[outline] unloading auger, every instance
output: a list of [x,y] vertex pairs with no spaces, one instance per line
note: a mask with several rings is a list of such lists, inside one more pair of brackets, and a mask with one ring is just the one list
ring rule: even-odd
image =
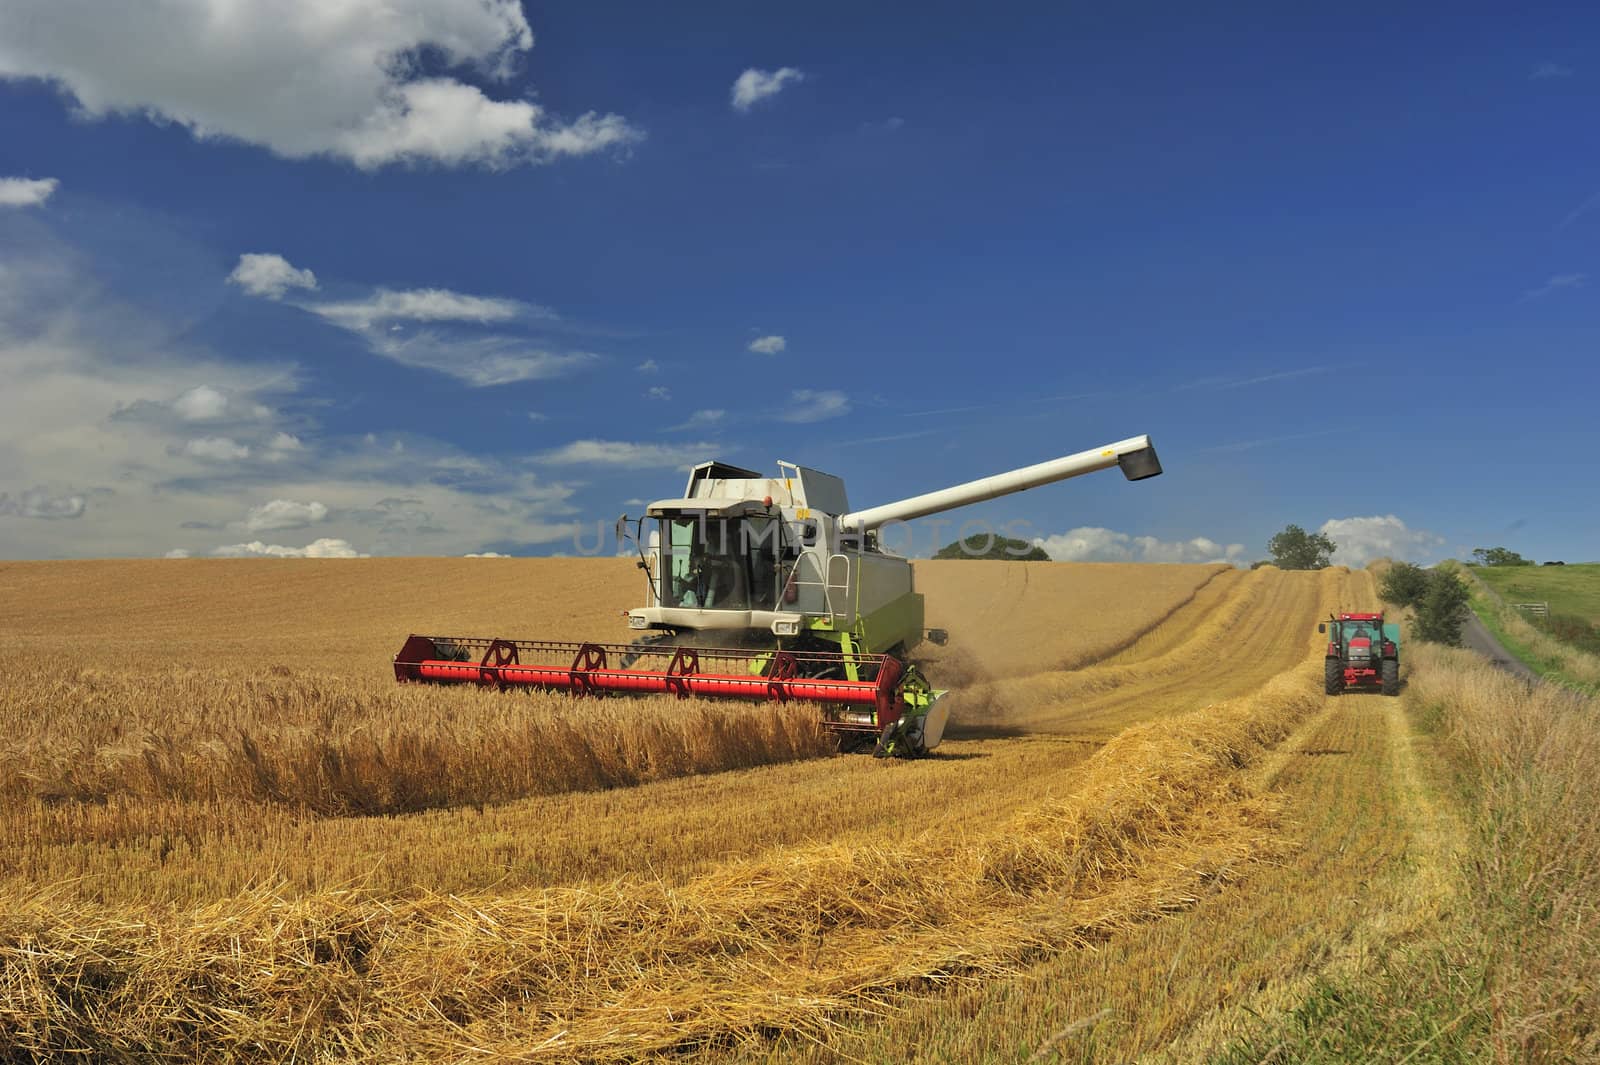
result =
[[619,518],[617,535],[634,543],[648,584],[647,604],[627,612],[628,626],[640,635],[631,643],[561,642],[411,635],[393,661],[396,679],[403,682],[466,683],[503,688],[527,687],[585,695],[648,695],[815,703],[824,722],[848,749],[875,739],[878,756],[923,754],[939,745],[949,717],[943,696],[907,656],[924,638],[942,645],[945,633],[924,628],[924,598],[914,590],[911,563],[879,545],[883,527],[1113,467],[1135,482],[1163,472],[1149,436],[1137,437],[865,510],[850,510],[841,478],[783,461],[775,478],[714,460],[693,468],[683,498],[657,501],[639,519]]

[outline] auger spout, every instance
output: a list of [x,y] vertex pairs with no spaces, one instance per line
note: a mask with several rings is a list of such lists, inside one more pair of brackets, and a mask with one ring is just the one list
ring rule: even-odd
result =
[[953,509],[1120,465],[1128,480],[1139,480],[1159,475],[1162,469],[1149,435],[1141,435],[1111,444],[882,505],[841,515],[839,521],[842,528],[853,531],[871,531],[891,521],[904,521]]

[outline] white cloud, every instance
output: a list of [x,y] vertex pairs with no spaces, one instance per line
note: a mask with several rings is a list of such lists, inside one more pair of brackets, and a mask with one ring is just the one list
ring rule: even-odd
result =
[[357,551],[347,540],[335,538],[320,538],[303,547],[297,548],[265,543],[259,540],[243,543],[217,547],[211,551],[212,555],[222,557],[336,558],[352,558],[369,557]]
[[288,529],[301,528],[324,520],[328,514],[328,507],[320,502],[305,503],[284,499],[274,499],[264,504],[251,508],[243,524],[244,531],[251,533]]
[[361,331],[382,323],[396,321],[460,321],[482,324],[509,321],[526,313],[535,317],[554,317],[553,313],[544,308],[532,307],[511,299],[475,296],[437,288],[395,291],[381,288],[364,300],[305,304],[306,309],[346,329]]
[[721,445],[701,442],[670,445],[600,440],[580,440],[534,456],[536,461],[554,465],[602,465],[647,468],[671,468],[691,465],[708,460]]
[[1529,75],[1530,80],[1543,80],[1571,78],[1575,72],[1572,68],[1555,62],[1546,61],[1537,65]]
[[206,421],[219,419],[227,412],[228,404],[227,398],[224,394],[208,385],[200,385],[186,391],[174,400],[172,406],[174,411],[185,421]]
[[1359,567],[1376,558],[1386,557],[1408,560],[1418,560],[1432,554],[1433,550],[1446,542],[1444,538],[1425,530],[1409,529],[1403,520],[1392,514],[1384,516],[1354,517],[1326,521],[1318,530],[1332,539],[1337,547],[1331,559],[1335,564]]
[[774,71],[765,71],[754,68],[747,69],[736,79],[731,90],[731,106],[738,111],[747,113],[754,104],[778,94],[787,84],[801,82],[805,75],[796,68],[784,67]]
[[775,354],[783,352],[786,348],[786,338],[780,335],[767,335],[752,341],[748,346],[747,350],[761,354]]
[[1525,291],[1521,298],[1525,300],[1536,299],[1560,290],[1582,288],[1586,283],[1587,275],[1582,273],[1552,275],[1545,283],[1537,288]]
[[274,253],[244,253],[226,280],[238,286],[250,295],[276,300],[281,298],[291,289],[316,290],[317,283],[314,273],[309,269],[297,269],[282,256]]
[[58,187],[59,181],[53,178],[37,179],[15,178],[0,178],[0,208],[17,208],[43,205]]
[[719,409],[706,409],[693,412],[687,421],[673,428],[678,429],[711,429],[721,424],[725,419],[726,411]]
[[191,557],[190,551],[182,548],[175,548],[166,552],[162,557],[166,559],[186,559]]
[[[412,367],[445,373],[478,388],[562,376],[597,362],[598,355],[581,351],[555,351],[521,337],[504,333],[473,335],[462,328],[408,332],[404,323],[421,322],[469,326],[500,324],[524,319],[553,320],[558,317],[549,309],[506,298],[477,296],[440,288],[393,290],[379,288],[364,299],[300,303],[302,309],[362,338],[373,353]],[[279,286],[266,287],[265,280],[280,281],[284,270],[294,271],[293,267],[279,259],[283,269],[261,270],[264,280],[245,287],[254,294],[276,299],[284,290]]]
[[[526,467],[470,453],[420,434],[384,434],[369,448],[359,435],[328,435],[316,420],[326,411],[318,397],[304,396],[293,366],[223,360],[197,344],[184,322],[167,322],[111,297],[96,277],[95,262],[44,228],[14,226],[0,243],[0,363],[8,374],[0,392],[0,492],[6,492],[0,540],[9,558],[160,556],[171,549],[206,557],[217,545],[257,539],[242,526],[250,509],[273,499],[326,505],[328,516],[311,527],[323,538],[344,540],[374,555],[457,555],[489,544],[518,554],[532,553],[535,545],[570,540],[574,532],[575,488]],[[173,266],[173,284],[200,287],[207,277]],[[140,251],[167,269],[159,238]],[[22,520],[23,515],[74,515],[76,520]],[[281,545],[285,534],[261,533],[260,540]]]
[[405,338],[371,333],[364,334],[373,352],[408,366],[444,373],[476,387],[486,387],[525,381],[555,378],[581,370],[599,361],[599,356],[588,352],[565,352],[551,351],[514,337],[496,336],[473,338],[455,338],[432,332],[421,332]]
[[249,446],[228,437],[207,437],[188,440],[183,446],[182,453],[191,457],[209,461],[220,462],[234,461],[248,458],[251,452]]
[[1079,527],[1064,533],[1034,539],[1034,544],[1043,548],[1053,560],[1078,562],[1095,561],[1160,563],[1236,563],[1244,559],[1245,547],[1241,544],[1222,544],[1205,537],[1167,542],[1151,536],[1137,536],[1101,527]]
[[659,372],[660,367],[657,361],[653,359],[648,359],[636,366],[636,370],[641,373],[652,374]]
[[655,386],[648,389],[645,395],[647,399],[655,401],[666,401],[671,399],[671,392],[669,388],[664,386]]
[[490,551],[488,552],[475,552],[467,553],[462,557],[471,558],[499,558],[501,559],[514,557],[510,555],[497,552]]
[[15,517],[41,519],[71,519],[81,517],[87,508],[87,499],[81,495],[51,496],[42,486],[20,492],[17,498],[13,499],[6,493],[0,491],[0,517]]
[[846,393],[834,390],[819,390],[801,389],[792,392],[785,412],[778,417],[783,421],[801,423],[813,422],[843,415],[849,412],[851,405]]
[[[446,72],[471,71],[477,80],[504,81],[534,42],[519,0],[278,0],[269,4],[216,0],[175,0],[159,4],[105,4],[97,0],[2,0],[6,33],[0,37],[0,77],[40,79],[54,85],[89,119],[125,114],[180,125],[199,139],[231,139],[262,146],[284,157],[330,156],[369,169],[400,162],[498,166],[542,162],[629,145],[643,136],[619,115],[589,113],[561,122],[526,97],[497,99]],[[426,53],[442,70],[436,76],[421,77],[418,56]]]

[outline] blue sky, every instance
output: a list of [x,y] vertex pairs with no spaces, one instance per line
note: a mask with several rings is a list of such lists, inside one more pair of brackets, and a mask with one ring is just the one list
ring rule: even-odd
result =
[[[1022,523],[1060,558],[1250,561],[1286,522],[1328,529],[1354,563],[1379,553],[1429,560],[1500,542],[1539,558],[1595,558],[1600,511],[1594,471],[1600,155],[1588,130],[1600,80],[1600,14],[1557,7],[1447,16],[1375,5],[1305,13],[1263,3],[1196,15],[1187,4],[1125,8],[923,6],[915,18],[871,5],[526,5],[504,0],[352,0],[333,18],[314,0],[248,6],[209,0],[108,9],[89,0],[0,0],[0,557],[20,558],[288,553],[573,553],[573,533],[680,490],[684,464],[713,456],[766,470],[780,458],[842,474],[858,507],[1148,431],[1169,472],[1151,483],[1096,476],[959,512],[958,518]],[[928,554],[953,528],[922,530],[911,551]]]

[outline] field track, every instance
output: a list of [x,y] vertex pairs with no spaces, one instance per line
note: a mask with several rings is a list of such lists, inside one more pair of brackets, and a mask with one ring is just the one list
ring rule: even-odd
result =
[[[928,657],[939,682],[957,682],[956,734],[933,759],[908,763],[844,756],[385,818],[312,816],[261,805],[158,811],[141,836],[97,843],[74,833],[70,814],[42,805],[0,834],[0,889],[22,899],[51,883],[41,915],[72,906],[91,925],[157,905],[167,926],[195,907],[235,897],[246,922],[376,921],[389,981],[410,970],[412,950],[442,952],[465,971],[496,971],[499,988],[439,1032],[398,1005],[378,1002],[358,1045],[388,1054],[400,1041],[442,1055],[467,1044],[523,1055],[535,1033],[550,1041],[530,1059],[627,1055],[634,1049],[794,1026],[805,1030],[874,1005],[889,988],[932,976],[1016,972],[1017,963],[1071,965],[1086,937],[1138,943],[1146,916],[1192,905],[1203,885],[1229,884],[1253,857],[1269,855],[1281,804],[1251,797],[1295,776],[1278,745],[1298,729],[1320,729],[1331,743],[1376,743],[1394,759],[1395,721],[1354,724],[1319,694],[1315,621],[1331,609],[1371,599],[1367,573],[988,563],[919,565],[931,623],[952,629],[951,646]],[[616,639],[614,609],[631,601],[635,574],[616,561],[511,563],[494,560],[376,560],[357,563],[78,563],[79,592],[64,596],[62,568],[0,565],[0,633],[34,653],[67,640],[79,668],[114,671],[256,664],[349,677],[354,691],[379,691],[397,631]],[[585,951],[609,951],[601,968],[569,968],[561,935],[541,947],[516,935],[587,898]],[[510,964],[547,968],[545,1021],[504,1014]],[[641,952],[628,929],[647,912],[685,942]],[[1154,1032],[1169,1041],[1198,1014],[1174,1006]],[[980,577],[990,590],[968,619],[951,613]],[[833,928],[841,889],[863,908]],[[161,965],[189,966],[175,933]],[[156,830],[162,818],[188,825],[178,840]],[[440,712],[477,693],[438,692]],[[7,713],[25,711],[25,697],[7,689]],[[543,589],[545,606],[528,607],[530,584]],[[893,1024],[923,1025],[915,1008]]]

